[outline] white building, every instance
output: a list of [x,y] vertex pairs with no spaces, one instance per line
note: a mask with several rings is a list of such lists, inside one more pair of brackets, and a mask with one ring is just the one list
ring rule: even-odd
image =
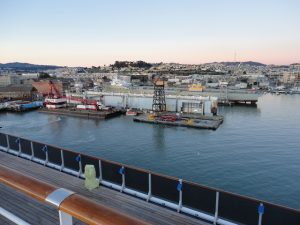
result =
[[23,73],[21,77],[21,79],[37,79],[39,75],[38,73]]

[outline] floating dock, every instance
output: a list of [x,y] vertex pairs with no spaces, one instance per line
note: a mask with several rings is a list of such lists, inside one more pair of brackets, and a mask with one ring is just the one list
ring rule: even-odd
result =
[[198,116],[184,115],[180,118],[175,121],[171,121],[163,120],[159,118],[149,118],[149,115],[140,115],[142,116],[137,116],[132,119],[136,122],[141,122],[155,124],[160,124],[164,125],[177,126],[193,128],[200,129],[207,129],[216,130],[223,122],[223,117],[219,116],[212,117],[204,116]]
[[60,115],[66,116],[70,116],[86,118],[91,119],[107,119],[115,117],[120,115],[124,113],[123,112],[119,110],[100,111],[84,110],[77,110],[73,108],[53,109],[49,109],[43,108],[39,110],[39,112],[44,113]]

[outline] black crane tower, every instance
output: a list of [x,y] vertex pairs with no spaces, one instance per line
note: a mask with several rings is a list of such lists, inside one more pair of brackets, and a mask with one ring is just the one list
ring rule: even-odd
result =
[[152,111],[153,109],[154,113],[158,113],[166,111],[165,91],[164,88],[164,81],[159,79],[154,79],[154,93],[153,98]]

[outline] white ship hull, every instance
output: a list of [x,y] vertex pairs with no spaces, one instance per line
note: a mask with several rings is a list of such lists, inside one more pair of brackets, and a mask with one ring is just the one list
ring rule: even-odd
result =
[[46,104],[46,108],[51,109],[64,108],[68,105],[64,104]]
[[63,98],[46,98],[45,101],[45,103],[52,103],[56,104],[65,103],[67,102],[67,99]]
[[97,111],[97,106],[93,105],[77,105],[77,107],[76,108],[80,110],[92,110]]

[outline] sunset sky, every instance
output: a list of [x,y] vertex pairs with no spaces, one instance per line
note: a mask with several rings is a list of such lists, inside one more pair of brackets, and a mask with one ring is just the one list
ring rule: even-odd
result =
[[104,1],[98,0],[18,0],[0,0],[0,63],[15,62],[26,62],[38,64],[50,64],[72,66],[85,66],[110,64],[117,60],[143,60],[149,62],[173,62],[195,64],[218,61],[233,61],[235,53],[237,61],[246,61],[250,60],[270,64],[287,64],[300,62],[300,0],[253,0],[249,1],[231,0],[111,0]]

